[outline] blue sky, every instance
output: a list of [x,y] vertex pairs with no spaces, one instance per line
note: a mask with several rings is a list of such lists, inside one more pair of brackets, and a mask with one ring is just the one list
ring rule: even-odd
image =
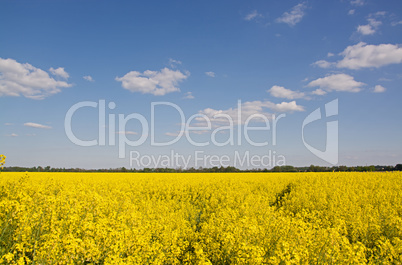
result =
[[[402,108],[400,102],[402,94],[402,4],[398,1],[351,0],[311,1],[271,1],[0,1],[0,103],[3,111],[0,117],[0,153],[7,155],[6,165],[99,168],[130,167],[130,151],[153,157],[175,153],[188,156],[194,165],[194,152],[199,151],[206,155],[228,155],[233,165],[235,152],[264,156],[270,152],[285,159],[288,165],[332,165],[307,149],[302,138],[302,125],[307,116],[317,108],[323,109],[326,103],[338,99],[338,115],[315,121],[304,128],[304,141],[318,150],[325,150],[327,121],[338,121],[338,165],[394,164],[402,162]],[[180,119],[179,112],[171,106],[159,105],[155,108],[155,141],[164,142],[177,138],[177,143],[162,147],[152,145],[150,131],[143,143],[137,146],[125,145],[125,158],[119,157],[118,141],[124,136],[134,142],[142,136],[142,124],[136,119],[128,120],[124,129],[119,131],[119,115],[139,114],[150,124],[152,102],[169,102],[180,108],[185,117],[184,121]],[[99,140],[99,130],[105,131],[106,143],[89,147],[79,146],[72,142],[65,130],[65,115],[73,105],[85,101],[97,103],[97,108],[84,107],[75,112],[71,125],[75,136],[82,140]],[[253,146],[241,135],[242,141],[220,146],[211,142],[212,133],[221,144],[232,138],[238,139],[238,128],[244,129],[247,117],[254,114],[256,118],[251,123],[257,127],[269,124],[269,129],[249,132],[253,142],[269,142],[263,146]],[[206,126],[206,116],[212,123],[210,129],[188,132],[195,142],[210,142],[205,146],[194,146],[184,135],[178,140],[184,122],[197,113],[190,126]],[[106,123],[100,130],[98,109],[102,99],[106,105]],[[228,125],[228,120],[218,120],[216,113],[234,119],[233,136],[228,129],[213,131]],[[277,142],[273,143],[273,115],[287,115],[278,121],[276,130]],[[243,120],[237,121],[238,103],[243,112]],[[109,114],[115,118],[115,128],[111,128]],[[107,108],[110,102],[114,103],[115,109]],[[111,145],[109,136],[117,142]]]

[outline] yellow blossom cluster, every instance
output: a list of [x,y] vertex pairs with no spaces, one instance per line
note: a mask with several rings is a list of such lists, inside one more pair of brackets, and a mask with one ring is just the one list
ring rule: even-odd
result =
[[0,155],[0,167],[2,170],[4,163],[5,165],[5,162],[6,156],[1,154]]
[[215,264],[402,264],[402,172],[326,173],[119,173],[4,173],[0,174],[0,264]]

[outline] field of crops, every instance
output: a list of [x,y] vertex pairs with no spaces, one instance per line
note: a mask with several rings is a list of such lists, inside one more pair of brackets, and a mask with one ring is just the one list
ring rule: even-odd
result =
[[33,261],[38,264],[272,264],[402,264],[402,172],[378,173],[246,173],[204,174],[90,173],[4,173],[0,174],[0,264],[27,264]]

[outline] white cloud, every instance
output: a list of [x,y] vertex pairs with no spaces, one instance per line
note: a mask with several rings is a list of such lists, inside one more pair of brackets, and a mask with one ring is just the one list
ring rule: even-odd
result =
[[259,17],[261,17],[263,16],[256,11],[258,10],[255,10],[247,14],[244,18],[245,20],[250,21]]
[[[240,123],[244,124],[248,118],[252,115],[262,115],[269,119],[272,117],[272,113],[267,111],[271,110],[275,112],[285,112],[304,111],[304,106],[297,105],[295,101],[288,102],[284,102],[277,104],[273,103],[269,101],[252,101],[250,102],[245,102],[241,104],[241,112]],[[224,110],[216,110],[211,108],[207,108],[198,112],[200,114],[202,114],[208,117],[212,124],[212,126],[215,126],[229,123],[228,119],[224,116],[230,117],[234,124],[237,125],[239,124],[238,115],[239,110],[236,106],[236,108],[231,108]],[[194,118],[198,123],[191,125],[194,126],[205,126],[206,124],[205,119],[201,117]],[[263,121],[263,119],[257,117],[252,121]]]
[[9,126],[15,125],[12,123],[4,123],[4,125]]
[[311,65],[319,66],[317,67],[324,68],[328,68],[332,66],[333,64],[334,66],[334,63],[326,61],[327,60],[320,60],[315,62]]
[[367,24],[368,25],[359,25],[357,28],[357,32],[358,32],[363,35],[371,35],[375,33],[375,31],[373,27],[371,25]]
[[358,32],[363,35],[371,35],[375,33],[378,28],[382,23],[381,21],[376,20],[373,18],[369,18],[368,20],[369,24],[363,25],[359,25],[357,28],[357,32]]
[[186,92],[184,96],[185,99],[194,99],[195,98],[192,94],[192,92]]
[[178,83],[184,80],[189,76],[189,72],[183,73],[178,70],[175,71],[164,67],[161,71],[153,71],[147,70],[142,73],[136,71],[132,71],[126,74],[122,77],[116,77],[115,80],[121,82],[122,82],[122,87],[132,92],[139,92],[145,94],[147,93],[155,95],[160,96],[164,95],[168,93],[180,91],[179,87],[177,87]]
[[289,102],[284,102],[277,104],[272,103],[270,102],[266,102],[266,106],[271,109],[278,112],[289,112],[300,111],[304,111],[304,107],[301,106],[296,104],[296,101],[293,101]]
[[327,57],[332,57],[336,54],[330,52],[328,52]]
[[321,60],[317,61],[312,64],[318,66],[322,68],[328,68],[334,65],[338,68],[358,69],[363,68],[374,67],[378,68],[385,65],[402,63],[402,48],[398,45],[389,44],[369,45],[363,42],[357,44],[352,46],[348,46],[344,51],[340,53],[344,58],[337,62],[329,62],[325,60]]
[[49,126],[48,126],[36,123],[28,122],[29,123],[24,123],[24,126],[36,128],[45,129],[50,129],[53,127]]
[[357,6],[363,6],[365,4],[364,0],[353,0],[349,2],[352,3],[350,4]]
[[52,66],[49,70],[53,75],[63,77],[61,78],[67,79],[69,78],[69,74],[63,69],[65,68],[60,67],[56,69],[55,70]]
[[369,18],[367,19],[369,23],[369,24],[375,28],[379,27],[382,23],[382,22],[377,20],[373,18]]
[[327,94],[327,92],[319,88],[315,90],[311,93],[314,95],[321,95],[319,96]]
[[386,11],[379,11],[374,14],[376,16],[385,16],[386,15]]
[[132,131],[117,131],[116,134],[132,135],[136,135],[139,133]]
[[274,85],[268,90],[266,91],[268,92],[273,96],[279,98],[284,98],[292,100],[293,99],[303,98],[305,97],[305,93],[297,91],[293,91],[280,86]]
[[337,63],[337,67],[340,68],[358,69],[368,67],[376,67],[376,68],[390,64],[398,64],[402,62],[402,48],[397,45],[388,44],[372,45],[368,45],[364,41],[352,46],[348,46],[341,54],[345,57]]
[[291,12],[286,12],[280,17],[276,19],[276,22],[279,23],[285,23],[289,25],[289,26],[293,26],[300,22],[304,16],[305,14],[304,10],[306,9],[306,4],[303,2],[293,7],[290,11]]
[[356,12],[354,11],[356,10],[352,9],[348,11],[348,15],[352,15]]
[[215,77],[215,73],[211,71],[209,72],[205,72],[206,75],[210,77]]
[[373,90],[373,93],[382,93],[386,91],[386,88],[380,85],[376,85]]
[[176,68],[177,65],[181,65],[182,63],[181,61],[172,59],[173,58],[169,58],[169,64],[171,68]]
[[393,81],[393,79],[385,78],[386,77],[382,77],[377,80],[382,81],[388,82]]
[[6,136],[11,137],[15,137],[19,136],[15,133],[11,133],[11,134],[4,135]]
[[88,76],[83,76],[83,80],[84,79],[91,82],[95,81],[91,76],[87,75]]
[[392,22],[391,25],[393,26],[402,25],[402,21],[395,21],[397,22]]
[[0,58],[0,96],[23,96],[34,99],[43,99],[47,96],[61,92],[60,88],[69,87],[72,85],[64,81],[57,81],[50,77],[48,73],[27,63],[22,64],[12,59],[4,59]]
[[306,87],[317,87],[320,88],[312,92],[313,94],[318,95],[322,95],[326,92],[336,91],[353,92],[357,92],[361,91],[361,87],[366,84],[361,82],[355,81],[353,77],[349,75],[345,74],[332,74],[334,75],[327,76],[323,78],[319,78],[310,82]]

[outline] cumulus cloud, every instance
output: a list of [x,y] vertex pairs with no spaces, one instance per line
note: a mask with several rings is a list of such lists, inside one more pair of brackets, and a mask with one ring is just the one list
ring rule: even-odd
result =
[[93,82],[94,80],[91,76],[87,75],[88,76],[83,76],[83,80],[84,79],[88,81]]
[[402,25],[402,21],[395,21],[390,24],[393,26]]
[[50,129],[53,127],[49,126],[40,124],[31,122],[26,122],[28,123],[24,123],[24,126],[36,128],[45,129]]
[[390,44],[368,45],[362,41],[356,45],[348,46],[344,51],[339,54],[343,56],[343,59],[337,62],[329,62],[324,60],[320,60],[312,64],[324,68],[328,68],[334,65],[338,68],[356,69],[373,67],[378,68],[386,65],[393,64],[398,64],[402,62],[402,46]]
[[352,3],[350,4],[357,6],[363,6],[365,4],[364,0],[353,0],[349,2]]
[[[12,59],[6,59],[0,58],[0,96],[21,96],[34,99],[43,99],[46,97],[60,92],[61,88],[70,87],[72,85],[64,81],[58,81],[50,77],[48,73],[27,63],[22,64]],[[53,70],[59,74],[61,73],[61,69],[65,72],[63,68],[53,69]]]
[[334,63],[326,61],[327,60],[320,60],[315,62],[311,65],[317,66],[321,68],[328,68],[334,65]]
[[289,25],[289,26],[293,26],[300,22],[304,16],[305,15],[306,3],[303,2],[295,6],[288,12],[283,13],[283,15],[275,20],[278,23],[285,23]]
[[368,45],[364,41],[352,46],[349,46],[340,54],[344,56],[344,58],[336,64],[338,68],[360,69],[360,68],[373,67],[379,68],[379,67],[391,64],[398,64],[402,62],[402,48],[397,45],[388,44],[372,45]]
[[169,59],[169,64],[171,68],[175,68],[178,66],[176,65],[181,65],[182,63],[181,61],[170,58]]
[[215,77],[215,73],[211,71],[209,72],[205,72],[206,75],[210,77]]
[[352,9],[348,11],[348,15],[352,15],[356,12],[354,11],[356,10]]
[[267,102],[265,103],[268,108],[277,112],[289,112],[300,111],[304,111],[304,107],[301,106],[296,104],[296,101],[292,101],[290,102],[284,102],[277,104],[269,102]]
[[[297,105],[295,101],[287,102],[283,102],[278,104],[268,101],[248,101],[250,102],[245,102],[240,105],[241,115],[240,119],[238,116],[239,111],[238,107],[234,108],[230,108],[225,110],[219,110],[208,108],[199,111],[198,114],[205,115],[211,122],[213,126],[217,126],[222,125],[229,124],[229,119],[232,120],[234,125],[244,124],[251,115],[256,115],[253,121],[257,121],[261,122],[264,121],[260,116],[264,116],[268,119],[272,118],[272,111],[277,112],[287,112],[304,111],[304,106]],[[206,126],[205,117],[198,117],[194,119],[199,123],[193,124],[196,126]]]
[[382,24],[382,22],[377,20],[373,18],[369,18],[368,21],[369,23],[365,25],[359,25],[357,28],[357,32],[363,35],[373,35],[381,24]]
[[290,90],[280,86],[274,85],[268,90],[267,90],[273,97],[290,99],[290,100],[294,99],[303,98],[305,97],[305,93],[297,91]]
[[373,90],[373,93],[382,93],[386,91],[386,88],[380,85],[376,85]]
[[377,80],[382,81],[388,82],[393,81],[393,79],[385,78],[386,77],[382,77]]
[[155,71],[147,70],[142,73],[136,71],[132,71],[126,74],[122,77],[116,77],[115,80],[121,82],[122,82],[122,87],[132,92],[139,92],[145,94],[151,94],[155,95],[160,96],[164,95],[168,93],[181,91],[177,84],[189,77],[189,72],[183,73],[178,70],[175,71],[164,67],[161,71]]
[[195,98],[192,94],[192,92],[186,92],[184,96],[185,99],[194,99]]
[[367,24],[368,25],[359,25],[357,28],[357,32],[358,32],[363,35],[371,35],[375,33],[375,31],[371,25]]
[[259,17],[261,17],[263,16],[256,11],[258,10],[255,10],[247,14],[244,18],[246,21],[250,21]]
[[327,94],[327,92],[319,88],[315,90],[311,93],[314,95],[319,95],[319,96]]
[[387,12],[385,11],[379,11],[375,13],[374,12],[374,16],[385,16]]
[[49,70],[53,75],[63,77],[61,78],[67,79],[69,78],[69,74],[63,69],[65,68],[60,67],[56,69],[55,70],[52,66]]
[[320,95],[326,94],[326,92],[338,91],[349,92],[359,92],[365,84],[361,82],[355,81],[353,77],[349,75],[345,74],[335,74],[328,76],[311,81],[306,87],[318,87],[318,89],[312,92],[313,94]]

